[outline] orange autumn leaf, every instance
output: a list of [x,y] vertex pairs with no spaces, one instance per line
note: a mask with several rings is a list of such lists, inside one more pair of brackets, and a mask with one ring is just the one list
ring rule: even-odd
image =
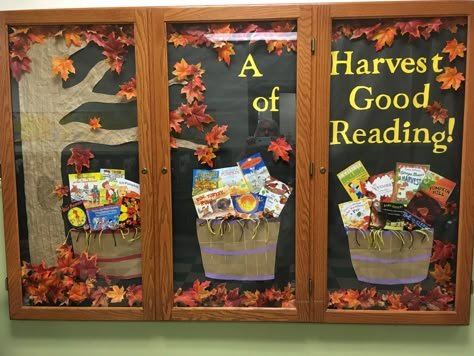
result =
[[33,286],[28,286],[26,289],[26,294],[28,295],[29,299],[33,301],[33,304],[39,304],[48,301],[47,297],[48,289],[45,285],[41,284],[40,283],[37,287]]
[[180,115],[174,110],[175,111],[171,111],[169,117],[170,131],[173,130],[177,133],[181,133],[182,129],[181,125],[180,123],[184,121],[184,120],[181,115]]
[[176,49],[178,46],[182,46],[184,47],[190,42],[189,40],[189,36],[181,34],[179,34],[175,32],[171,34],[169,40],[168,38],[168,43],[173,43],[173,44]]
[[136,84],[136,78],[132,76],[131,80],[121,85],[119,85],[120,89],[120,91],[116,93],[119,96],[125,96],[129,101],[137,97]]
[[271,141],[270,146],[269,144],[268,151],[273,151],[273,157],[274,161],[276,161],[280,158],[285,161],[288,162],[289,160],[289,156],[288,151],[292,151],[292,147],[287,143],[286,138],[282,137],[284,138],[278,138],[274,141]]
[[341,298],[345,296],[345,292],[343,290],[339,291],[338,290],[331,292],[329,295],[329,306],[334,306],[338,309],[342,309],[344,306],[344,302]]
[[76,27],[69,28],[63,31],[62,34],[64,38],[66,44],[68,48],[69,47],[73,44],[78,47],[82,46],[82,41],[80,33],[81,29],[79,27],[75,26]]
[[346,304],[347,302],[347,308],[354,309],[358,307],[360,304],[359,299],[358,301],[359,295],[359,291],[357,290],[348,289],[346,294],[345,296],[341,298]]
[[186,80],[187,78],[191,73],[192,67],[186,62],[184,58],[183,59],[182,57],[181,62],[176,62],[174,65],[175,70],[171,73],[176,76],[178,80]]
[[267,44],[267,49],[268,53],[275,51],[278,56],[280,56],[282,53],[283,48],[287,43],[289,41],[283,40],[269,40]]
[[445,262],[447,263],[443,266],[439,264],[435,264],[434,269],[434,271],[430,271],[430,275],[434,278],[436,283],[440,285],[445,286],[451,281],[452,273],[451,266],[449,262]]
[[426,111],[430,113],[433,120],[433,125],[437,122],[442,123],[440,124],[445,124],[445,120],[447,119],[448,115],[448,110],[444,108],[442,108],[440,102],[436,101],[431,105],[427,106]]
[[397,31],[394,27],[390,26],[383,26],[379,28],[378,28],[374,34],[371,39],[373,41],[377,41],[375,47],[376,51],[379,51],[386,45],[390,47],[393,43],[394,39],[397,34]]
[[442,53],[448,53],[449,55],[449,61],[451,62],[458,56],[462,58],[464,57],[464,52],[467,50],[463,43],[458,43],[456,38],[454,38],[454,39],[450,41],[446,41],[446,46],[443,48]]
[[69,291],[68,294],[70,300],[77,303],[81,303],[83,301],[87,298],[87,289],[86,284],[82,282],[77,282],[79,283],[74,283],[74,284]]
[[399,294],[392,294],[388,296],[388,301],[390,304],[390,306],[386,309],[391,310],[407,310],[407,307],[402,304],[400,300],[401,295]]
[[446,90],[452,88],[455,90],[459,89],[461,82],[465,80],[463,73],[459,72],[458,72],[456,67],[453,68],[449,67],[444,67],[445,72],[441,74],[436,77],[436,81],[442,83],[441,87],[440,88],[444,90]]
[[226,131],[228,127],[227,125],[223,125],[219,127],[220,126],[216,125],[214,126],[213,126],[212,130],[205,135],[205,139],[208,145],[212,147],[217,149],[218,148],[220,143],[225,143],[229,138],[224,134]]
[[58,58],[54,57],[53,60],[52,74],[55,75],[60,74],[62,79],[65,81],[69,78],[69,73],[75,73],[75,69],[73,65],[73,60],[68,59],[67,57],[63,58]]
[[178,147],[177,143],[176,138],[172,137],[170,137],[170,147],[173,148],[178,148]]
[[127,287],[127,290],[126,297],[128,301],[128,305],[131,307],[132,306],[136,303],[137,304],[141,304],[142,302],[142,286],[140,285],[131,285]]
[[102,124],[101,126],[100,121],[101,119],[97,117],[94,117],[89,119],[89,125],[91,129],[91,130],[95,130],[102,127]]
[[195,100],[199,101],[197,102],[201,102],[204,100],[204,96],[202,92],[202,91],[206,89],[203,84],[203,82],[201,78],[197,77],[195,77],[182,87],[181,92],[181,93],[186,95],[187,103],[191,103]]
[[115,285],[111,287],[113,289],[109,291],[106,294],[108,298],[111,298],[111,303],[119,303],[124,299],[125,293],[124,287],[119,287],[116,285]]
[[226,42],[222,42],[220,43],[216,43],[213,48],[216,48],[218,55],[218,60],[220,61],[224,60],[224,62],[228,65],[230,65],[231,58],[230,57],[235,54],[235,52],[233,48],[234,47],[232,43]]
[[57,195],[59,199],[60,199],[65,196],[68,196],[69,194],[69,187],[67,186],[62,185],[64,184],[59,184],[54,188],[53,193]]
[[213,148],[202,145],[198,146],[194,154],[198,157],[198,159],[201,164],[206,164],[210,167],[212,168],[213,166],[213,162],[212,160],[217,157],[216,156],[213,152]]

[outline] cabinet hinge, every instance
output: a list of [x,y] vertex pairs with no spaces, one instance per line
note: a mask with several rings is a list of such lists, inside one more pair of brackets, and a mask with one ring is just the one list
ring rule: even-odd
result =
[[5,290],[8,291],[8,277],[5,277]]
[[313,282],[311,278],[309,278],[309,286],[308,284],[309,290],[309,295],[311,298],[313,291]]
[[314,173],[314,163],[311,159],[309,167],[309,173],[310,177],[312,177]]
[[314,54],[315,52],[315,39],[313,36],[311,39],[311,53]]

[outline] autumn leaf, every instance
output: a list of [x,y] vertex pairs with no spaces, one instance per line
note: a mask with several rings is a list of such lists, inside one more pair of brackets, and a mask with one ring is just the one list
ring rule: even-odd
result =
[[268,53],[272,53],[274,50],[279,57],[282,54],[283,48],[288,42],[289,41],[284,40],[269,40],[267,44],[267,49]]
[[120,89],[117,93],[118,96],[125,96],[129,101],[136,98],[137,97],[136,84],[136,78],[132,76],[131,80],[121,85],[119,85]]
[[101,53],[107,58],[106,61],[110,66],[112,71],[116,71],[118,75],[121,73],[121,69],[124,61],[124,57],[127,52],[125,48],[125,44],[116,38],[115,32],[111,32],[107,39],[103,44],[104,51]]
[[233,33],[235,32],[235,28],[234,30],[230,25],[231,24],[221,23],[214,23],[216,24],[211,24],[209,27],[209,32],[212,33],[229,33],[227,34]]
[[453,68],[449,67],[444,67],[444,73],[441,74],[436,77],[436,81],[442,83],[440,87],[441,89],[446,90],[452,88],[455,90],[459,89],[461,82],[465,80],[463,73],[459,72],[458,72],[456,67]]
[[185,47],[189,42],[190,44],[190,36],[184,35],[185,34],[180,34],[176,32],[175,32],[171,34],[168,40],[168,43],[173,43],[174,47],[176,48],[179,46]]
[[142,303],[142,286],[140,285],[131,285],[127,287],[126,297],[128,301],[128,304],[131,308],[134,304],[138,304],[138,305]]
[[360,292],[358,300],[359,300],[361,308],[364,309],[369,309],[373,307],[374,307],[377,302],[376,293],[377,293],[375,287],[373,287],[369,289],[365,288]]
[[78,276],[83,280],[87,279],[88,278],[96,278],[97,272],[100,270],[97,266],[97,255],[95,255],[89,258],[88,253],[86,252],[82,252],[79,259],[79,263],[76,267],[76,271]]
[[464,57],[464,52],[467,50],[463,43],[458,43],[456,38],[454,38],[454,39],[450,41],[446,41],[446,46],[443,48],[442,53],[448,53],[449,55],[449,61],[451,62],[458,56],[462,58]]
[[62,184],[59,184],[58,186],[57,184],[52,193],[56,194],[57,195],[60,200],[61,198],[69,195],[69,187]]
[[224,143],[230,138],[224,134],[229,126],[225,125],[220,126],[216,125],[214,126],[213,126],[212,130],[205,135],[205,139],[208,145],[216,149],[219,147],[219,144]]
[[244,306],[251,307],[255,307],[259,304],[258,303],[260,297],[260,293],[258,290],[254,293],[250,291],[244,291],[244,292],[241,298],[241,301]]
[[406,286],[404,287],[402,295],[400,297],[400,302],[407,307],[408,310],[420,310],[422,305],[422,300],[421,293],[422,289],[420,285],[418,284],[413,287],[413,291],[411,290]]
[[10,57],[9,61],[10,63],[10,67],[12,74],[13,77],[18,81],[21,77],[21,75],[25,72],[31,72],[31,68],[29,64],[31,63],[31,59],[27,57],[22,58],[24,59],[12,58]]
[[174,65],[175,70],[171,73],[176,76],[178,80],[186,80],[189,75],[191,75],[191,66],[186,62],[184,58],[183,59],[182,57],[181,62],[176,62]]
[[181,122],[185,121],[184,120],[177,112],[176,110],[170,112],[169,119],[170,127],[170,131],[173,130],[177,133],[181,133],[182,131]]
[[233,48],[235,46],[231,43],[227,42],[219,42],[214,44],[214,49],[215,47],[218,54],[218,60],[220,61],[224,61],[229,67],[231,60],[231,56],[235,55],[235,52]]
[[193,289],[196,293],[198,297],[198,299],[205,299],[209,297],[210,293],[210,291],[208,289],[210,285],[210,281],[205,281],[201,283],[199,280],[195,280],[193,283],[192,291]]
[[79,264],[79,260],[76,258],[74,258],[74,256],[71,251],[71,253],[67,253],[62,256],[63,257],[58,257],[57,261],[58,265],[58,269],[61,273],[72,276],[72,277],[76,276],[76,274],[77,268]]
[[443,266],[439,264],[435,264],[434,267],[434,271],[430,271],[430,275],[434,278],[436,283],[442,286],[446,286],[451,280],[452,274],[451,266],[449,262],[445,262],[447,263]]
[[421,36],[419,28],[423,26],[423,22],[420,20],[410,20],[412,21],[400,22],[396,22],[394,26],[399,29],[402,35],[405,35],[407,32],[411,36],[415,38],[419,38]]
[[91,293],[90,298],[92,301],[92,307],[108,307],[109,303],[107,293],[108,288],[106,287],[99,286],[96,290]]
[[110,288],[112,289],[106,293],[107,297],[112,299],[109,301],[112,303],[120,303],[124,299],[125,293],[124,286],[120,287],[116,285],[114,285]]
[[442,21],[438,18],[434,18],[436,19],[432,19],[427,22],[425,22],[424,26],[426,26],[421,32],[421,34],[425,40],[427,40],[431,37],[431,33],[434,32],[439,32]]
[[[367,39],[371,39],[375,30],[376,30],[381,26],[381,22],[376,24],[372,26],[359,28],[354,29],[350,38],[352,40],[356,39],[360,37],[365,34]],[[347,29],[346,29],[345,33],[347,37],[349,32]]]
[[47,296],[48,288],[44,285],[41,284],[37,286],[28,286],[25,291],[29,299],[33,301],[33,304],[37,304],[44,303],[48,302]]
[[445,124],[445,120],[447,119],[448,115],[448,110],[444,108],[442,108],[440,103],[438,101],[434,101],[433,105],[431,105],[427,106],[426,111],[430,113],[433,120],[434,125],[437,121],[441,124]]
[[357,308],[360,304],[359,299],[358,301],[359,296],[359,292],[358,290],[348,289],[346,293],[346,294],[340,299],[346,303],[347,308],[353,309]]
[[425,305],[428,310],[433,311],[445,311],[450,309],[449,303],[453,301],[453,297],[447,293],[442,293],[440,286],[438,286],[432,290],[427,292],[423,299]]
[[407,310],[407,307],[402,304],[400,300],[401,295],[399,294],[393,293],[388,296],[388,301],[390,305],[389,305],[387,309],[390,310]]
[[54,57],[53,60],[52,74],[55,75],[60,74],[62,79],[65,81],[69,78],[69,73],[75,73],[75,69],[73,65],[73,60],[68,59],[67,57],[63,58],[58,58]]
[[62,34],[64,38],[66,46],[69,47],[73,44],[78,47],[82,47],[82,40],[80,35],[81,31],[80,27],[76,26],[72,27],[69,27],[62,31]]
[[181,288],[179,288],[175,294],[174,297],[174,305],[180,306],[184,306],[193,307],[197,306],[196,299],[195,301],[196,296],[196,292],[193,290],[191,290],[183,292]]
[[448,202],[448,204],[447,202],[444,208],[443,206],[443,215],[449,215],[447,214],[454,215],[457,209],[457,204],[452,202]]
[[170,137],[170,147],[173,148],[178,148],[178,147],[177,143],[176,138],[172,137]]
[[271,141],[270,146],[269,144],[268,151],[273,151],[273,160],[277,162],[280,157],[283,161],[289,162],[289,156],[288,151],[292,151],[292,147],[287,143],[286,138],[282,137],[284,138],[278,138],[274,141]]
[[386,45],[390,47],[391,47],[392,44],[396,35],[397,35],[397,32],[395,28],[391,26],[383,26],[379,28],[378,28],[374,34],[371,38],[372,41],[376,41],[376,43],[375,47],[376,51],[380,51]]
[[212,123],[214,120],[211,116],[205,113],[207,105],[200,105],[195,101],[191,106],[184,104],[180,105],[179,112],[181,113],[184,120],[188,128],[194,127],[200,131],[203,131],[203,124]]
[[206,164],[210,167],[212,168],[213,166],[213,162],[212,160],[217,157],[216,156],[213,152],[212,148],[205,146],[202,145],[198,146],[194,154],[194,155],[198,156],[198,159],[201,164]]
[[75,170],[78,175],[82,172],[82,168],[83,166],[89,168],[90,168],[90,159],[94,158],[95,156],[91,153],[89,148],[85,149],[82,148],[78,143],[75,147],[71,148],[70,147],[71,155],[67,161],[67,165],[75,165]]
[[430,262],[435,262],[440,261],[440,263],[442,263],[450,259],[454,259],[454,250],[456,246],[450,242],[443,242],[439,240],[434,240],[433,252],[431,257]]
[[74,284],[68,292],[69,299],[74,302],[79,303],[83,302],[87,297],[87,288],[84,282],[77,282],[79,283],[74,283]]
[[338,290],[331,292],[329,295],[329,306],[334,306],[338,309],[342,309],[345,305],[345,303],[343,299],[342,299],[345,295],[346,294],[344,290]]
[[239,307],[241,303],[239,288],[234,288],[228,292],[224,306],[227,307]]
[[91,130],[95,130],[100,128],[103,126],[100,123],[100,121],[101,119],[97,117],[94,117],[89,119],[89,125],[91,129]]
[[195,77],[182,87],[181,92],[181,93],[186,95],[187,103],[191,103],[195,100],[199,102],[201,102],[204,100],[204,96],[202,92],[202,91],[206,89],[203,84],[202,79],[198,77]]

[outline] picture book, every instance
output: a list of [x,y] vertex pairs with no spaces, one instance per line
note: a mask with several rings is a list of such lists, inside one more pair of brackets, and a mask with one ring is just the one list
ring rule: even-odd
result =
[[91,231],[100,231],[108,229],[112,230],[116,230],[119,226],[120,206],[116,205],[112,205],[110,206],[106,206],[87,209],[87,215]]
[[85,228],[87,223],[87,217],[86,210],[82,201],[78,201],[80,202],[75,202],[71,204],[66,205],[62,207],[62,211],[65,222],[69,229],[74,229]]
[[117,187],[116,187],[118,195],[121,198],[126,197],[138,199],[140,198],[140,184],[123,178],[118,178],[117,180],[116,178]]
[[431,227],[439,216],[441,215],[442,209],[439,202],[425,192],[421,191],[417,191],[413,197],[410,201],[406,209],[408,211],[417,218],[424,223]]
[[212,219],[229,215],[235,215],[235,211],[233,206],[231,197],[228,188],[224,187],[209,191],[193,196],[193,200],[196,210],[198,217],[202,219]]
[[343,170],[337,174],[339,180],[353,201],[363,198],[364,196],[362,189],[362,184],[366,182],[369,177],[369,175],[366,169],[360,160],[359,160]]
[[397,203],[408,204],[411,199],[418,190],[419,187],[429,169],[430,166],[425,164],[397,163],[395,172],[394,189],[392,197],[392,201]]
[[99,206],[101,205],[100,200],[100,183],[102,179],[101,174],[97,172],[93,173],[71,174],[68,175],[69,181],[69,185],[71,201],[75,202],[79,201],[83,201],[85,207],[88,208]]
[[193,169],[192,192],[193,196],[207,191],[214,190],[218,188],[218,184],[219,172],[215,170]]
[[362,183],[362,191],[364,195],[375,200],[383,202],[390,202],[392,197],[393,192],[394,178],[394,170],[389,172],[383,173],[371,176],[368,179],[365,183]]
[[124,179],[125,177],[125,170],[119,169],[109,169],[103,168],[99,170],[101,174],[103,179],[111,181],[110,180]]
[[429,225],[423,222],[415,216],[408,211],[404,210],[403,217],[405,221],[405,227],[409,230],[420,229],[427,228],[431,227]]
[[437,201],[442,205],[445,205],[447,200],[453,191],[456,185],[456,183],[437,174],[432,171],[428,171],[426,174],[419,187],[419,191],[422,191]]
[[242,160],[237,163],[240,168],[245,179],[249,187],[251,192],[258,193],[263,186],[265,181],[270,175],[268,170],[262,157],[260,153],[257,153],[247,158]]
[[369,204],[370,202],[368,198],[363,198],[356,201],[351,201],[339,204],[339,208],[344,226],[350,228],[364,229],[364,230],[368,229],[369,225],[370,215],[370,208]]
[[386,202],[382,202],[381,205],[383,217],[385,221],[384,229],[389,230],[403,230],[404,226],[404,221],[403,217],[404,211],[404,205],[399,203]]
[[258,194],[252,193],[247,193],[247,194],[231,196],[233,204],[235,211],[235,216],[246,218],[257,218],[263,215],[265,205],[266,197]]
[[240,195],[245,194],[250,192],[249,186],[247,184],[242,173],[242,172],[238,166],[233,166],[213,170],[218,172],[218,188],[228,187],[229,191],[231,195]]
[[100,206],[120,204],[120,199],[118,189],[118,185],[117,180],[111,180],[105,179],[100,182]]
[[282,182],[272,177],[268,177],[265,181],[263,186],[260,191],[259,194],[266,197],[266,201],[264,210],[265,214],[271,215],[274,217],[278,217],[283,209],[288,199],[292,192],[293,188]]

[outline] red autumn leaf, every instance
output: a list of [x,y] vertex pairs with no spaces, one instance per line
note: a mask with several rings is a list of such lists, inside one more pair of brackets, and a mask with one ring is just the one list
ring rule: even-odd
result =
[[258,290],[254,293],[250,291],[244,291],[243,295],[241,297],[241,304],[247,307],[257,307],[259,299],[260,299],[261,294]]
[[177,133],[181,133],[182,129],[181,124],[179,124],[185,120],[174,110],[175,111],[171,111],[169,117],[170,127],[170,131],[173,130]]
[[222,283],[217,286],[217,287],[212,289],[210,293],[213,306],[223,306],[227,297],[227,291],[226,284]]
[[360,28],[357,28],[353,30],[352,35],[350,38],[352,40],[356,39],[360,37],[365,34],[367,39],[371,39],[374,32],[376,30],[381,26],[381,23],[377,23],[377,24],[372,26]]
[[77,268],[79,264],[79,259],[76,258],[75,259],[71,251],[71,253],[64,254],[62,257],[58,257],[57,261],[58,263],[58,270],[65,275],[76,276]]
[[201,283],[199,280],[194,280],[192,290],[196,293],[197,297],[201,300],[205,299],[209,297],[211,293],[208,289],[210,285],[210,281],[205,281]]
[[31,40],[32,44],[36,43],[43,44],[45,44],[44,43],[46,36],[45,34],[39,33],[35,31],[36,32],[32,32],[28,33],[28,38]]
[[186,62],[184,58],[183,59],[182,57],[181,62],[176,62],[174,65],[175,70],[171,73],[176,76],[178,80],[186,80],[189,75],[191,75],[191,73],[192,67]]
[[213,162],[212,160],[217,156],[213,153],[213,149],[209,147],[200,145],[202,146],[198,146],[194,154],[194,155],[198,156],[198,159],[201,164],[206,164],[210,167],[212,168],[213,166]]
[[450,242],[443,242],[439,240],[434,240],[433,252],[431,257],[430,262],[435,262],[440,261],[440,263],[443,263],[450,259],[454,259],[454,250],[456,246]]
[[195,291],[191,289],[187,291],[183,292],[181,288],[179,288],[175,294],[174,297],[174,304],[178,306],[184,305],[183,306],[193,307],[197,306],[196,299],[196,293]]
[[449,303],[453,301],[453,297],[447,293],[442,293],[440,286],[438,286],[432,290],[427,292],[423,299],[424,303],[429,311],[445,311],[450,309]]
[[92,307],[101,307],[99,306],[108,307],[109,305],[109,300],[108,302],[107,292],[108,288],[106,287],[99,286],[96,290],[91,293],[90,298],[92,301]]
[[[190,65],[190,73],[194,78],[195,79],[203,76],[201,75],[205,73],[205,70],[201,68],[201,63],[199,63],[195,65]],[[201,89],[204,90],[205,88]],[[201,84],[202,86],[202,81]]]
[[435,18],[425,22],[424,26],[427,26],[421,31],[421,35],[425,38],[423,39],[427,40],[431,37],[431,33],[434,32],[439,32],[440,28],[440,26],[442,23],[440,19],[439,18]]
[[217,23],[215,24],[211,24],[209,27],[209,32],[212,33],[233,33],[236,31],[232,28],[231,28],[230,24],[221,23]]
[[54,189],[52,193],[56,194],[58,197],[60,199],[65,196],[68,196],[69,194],[69,187],[67,186],[62,185],[64,184],[58,184]]
[[346,307],[351,309],[355,309],[360,305],[360,301],[358,300],[359,296],[359,291],[357,290],[348,289],[346,293],[341,299],[345,304],[346,302]]
[[387,309],[390,310],[407,310],[407,307],[402,304],[400,300],[401,295],[399,294],[390,294],[388,297],[388,301],[390,305],[389,305]]
[[219,42],[214,45],[214,48],[216,48],[218,55],[218,60],[220,61],[224,61],[228,66],[230,65],[231,57],[231,56],[236,54],[233,48],[235,46],[231,43],[227,42]]
[[276,290],[272,287],[273,288],[267,289],[265,291],[265,296],[268,300],[268,301],[273,303],[277,302],[277,303],[281,301],[283,299],[283,295],[281,291],[280,290]]
[[451,280],[453,271],[451,270],[451,266],[449,262],[446,262],[444,266],[437,264],[434,265],[434,271],[430,271],[430,275],[434,278],[436,283],[442,286],[446,286]]
[[125,44],[116,38],[115,32],[111,32],[107,39],[103,45],[104,51],[101,53],[107,57],[107,62],[110,66],[112,71],[116,71],[119,75],[121,73],[121,69],[124,61],[124,56],[128,51],[124,48]]
[[116,285],[113,285],[109,291],[106,294],[108,298],[111,298],[110,302],[113,303],[120,303],[124,299],[125,293],[124,286],[120,287]]
[[288,42],[287,40],[269,40],[267,44],[267,49],[268,53],[275,51],[278,56],[279,56],[282,54],[283,48]]
[[219,147],[219,144],[224,143],[230,138],[225,135],[228,126],[224,125],[220,126],[216,125],[214,126],[213,126],[212,130],[205,135],[205,139],[208,145],[216,149]]
[[406,306],[408,310],[420,310],[422,305],[422,298],[420,294],[422,289],[420,285],[418,284],[413,287],[413,291],[411,290],[406,286],[404,287],[402,295],[400,297],[400,301],[402,305]]
[[89,119],[89,125],[91,129],[91,130],[95,130],[100,128],[103,126],[100,123],[100,121],[101,119],[97,117],[94,117]]
[[421,34],[419,28],[423,26],[424,25],[423,21],[419,20],[410,20],[412,21],[400,22],[396,22],[394,26],[399,29],[402,35],[405,35],[407,32],[411,36],[415,38],[419,38]]
[[75,73],[75,69],[73,65],[73,60],[71,60],[66,57],[64,58],[53,58],[53,62],[52,73],[54,75],[60,74],[61,77],[63,81],[67,80],[69,76],[69,73]]
[[359,297],[358,299],[360,303],[360,307],[363,309],[369,309],[375,306],[377,302],[376,293],[377,293],[375,287],[373,287],[369,289],[365,288],[360,292]]
[[97,256],[95,255],[89,258],[88,253],[86,252],[82,252],[79,259],[79,263],[76,267],[76,272],[80,279],[84,280],[88,278],[96,278],[97,272],[100,270],[97,266]]
[[12,72],[13,77],[18,81],[23,73],[26,72],[31,72],[31,67],[28,65],[31,63],[31,59],[27,57],[22,58],[24,59],[12,58],[10,57],[9,61],[10,63],[10,68]]
[[68,292],[69,299],[74,302],[79,303],[83,302],[87,297],[87,290],[86,286],[84,282],[77,282],[79,283],[74,283],[74,284]]
[[120,89],[117,93],[118,96],[125,96],[129,101],[137,97],[136,84],[136,78],[132,76],[131,80],[121,85],[119,85]]
[[186,95],[187,103],[191,103],[195,100],[199,102],[201,102],[204,100],[204,96],[202,92],[202,91],[206,89],[203,84],[202,79],[198,77],[195,77],[182,87],[181,92],[181,93]]
[[448,115],[448,110],[444,108],[442,108],[440,103],[438,101],[434,101],[433,105],[431,105],[427,106],[426,111],[430,113],[433,120],[433,125],[437,122],[442,123],[440,124],[445,124],[445,120],[447,119]]
[[291,283],[288,283],[286,287],[285,286],[282,292],[282,307],[287,308],[295,308],[296,306],[295,288],[291,287]]
[[450,17],[446,18],[443,18],[442,28],[448,30],[453,33],[457,33],[458,29],[460,26],[464,26],[466,23],[466,19],[462,17]]
[[72,246],[67,244],[68,243],[64,243],[56,249],[56,253],[58,258],[62,258],[66,256],[72,256]]
[[345,292],[344,290],[338,290],[331,292],[329,295],[329,306],[334,306],[338,309],[343,309],[345,305],[345,303],[342,298],[344,297],[346,293]]
[[140,285],[131,285],[127,287],[126,297],[128,301],[128,305],[131,307],[132,306],[136,303],[138,305],[142,303],[142,286]]
[[441,74],[436,77],[436,81],[442,83],[440,87],[441,89],[446,90],[452,88],[455,90],[459,89],[461,82],[465,80],[463,73],[459,72],[458,72],[456,67],[453,68],[449,67],[444,67],[445,72]]
[[64,302],[66,298],[65,294],[66,290],[61,280],[57,278],[54,282],[48,286],[48,296],[52,303],[56,304],[59,302]]
[[41,284],[37,286],[28,286],[25,291],[29,299],[33,301],[33,304],[39,304],[44,302],[44,303],[48,302],[47,295],[48,289],[45,285]]
[[71,153],[71,155],[67,161],[67,165],[75,165],[75,170],[78,175],[82,172],[82,168],[83,166],[89,168],[90,168],[90,159],[94,158],[95,156],[91,153],[89,148],[85,149],[83,149],[79,144],[74,147],[70,149]]
[[207,105],[200,105],[195,101],[191,106],[184,104],[180,106],[179,110],[188,128],[194,127],[200,131],[203,131],[203,124],[210,123],[214,121],[212,117],[204,112],[206,111]]
[[452,202],[448,202],[448,204],[447,202],[444,208],[443,206],[443,215],[448,215],[446,214],[454,215],[457,209],[457,204]]
[[176,143],[176,138],[172,137],[170,137],[170,147],[173,148],[178,148],[177,141]]
[[446,46],[443,48],[442,53],[448,53],[449,55],[449,60],[450,62],[454,60],[458,56],[462,58],[464,57],[464,52],[467,50],[463,43],[458,43],[457,39],[455,37],[454,39],[450,41],[446,41]]
[[238,307],[241,305],[241,301],[240,297],[239,288],[234,288],[228,292],[224,306],[227,307]]
[[377,29],[371,38],[372,41],[376,41],[376,43],[375,47],[376,51],[380,51],[386,45],[390,47],[393,43],[394,39],[397,34],[397,33],[396,29],[392,26],[385,25]]
[[273,151],[273,157],[274,161],[278,161],[279,158],[287,162],[289,162],[289,156],[288,151],[292,151],[292,147],[287,143],[286,138],[278,138],[274,141],[271,141],[270,146],[269,144],[268,151]]

